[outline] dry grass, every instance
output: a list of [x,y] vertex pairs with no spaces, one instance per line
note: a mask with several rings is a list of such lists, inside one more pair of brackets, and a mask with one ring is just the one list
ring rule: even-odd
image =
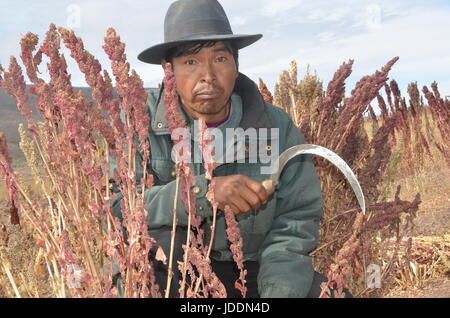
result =
[[[381,197],[386,200],[393,200],[397,186],[400,185],[402,190],[402,197],[406,200],[411,200],[415,198],[416,193],[420,193],[422,201],[417,212],[416,228],[407,233],[414,236],[421,235],[431,235],[450,234],[450,218],[448,217],[450,212],[450,168],[446,165],[446,161],[441,152],[436,149],[436,147],[431,147],[432,158],[425,154],[420,154],[424,157],[420,163],[414,162],[410,163],[402,162],[402,146],[400,133],[396,133],[397,140],[401,140],[394,146],[392,159],[388,166],[384,180],[381,186]],[[371,141],[373,135],[373,124],[371,120],[365,120],[364,127]],[[442,143],[437,126],[432,126],[432,134],[437,142]],[[425,133],[425,127],[421,126],[421,130]],[[413,139],[413,143],[418,142]]]
[[[414,193],[421,193],[422,203],[417,213],[417,217],[414,228],[406,234],[410,234],[414,236],[419,235],[433,235],[450,234],[450,178],[444,176],[449,175],[449,169],[444,166],[434,166],[432,161],[427,161],[431,163],[422,168],[420,172],[416,175],[409,176],[398,180],[398,184],[402,186],[404,196],[407,201],[414,197]],[[393,185],[388,188],[390,196],[394,192]]]
[[[42,254],[33,236],[34,230],[24,221],[21,226],[17,225],[10,225],[9,218],[8,193],[5,186],[2,182],[0,185],[0,252],[3,264],[9,265],[12,278],[16,284],[21,297],[52,297],[52,291],[47,270],[45,267]],[[21,182],[26,186],[27,191],[32,197],[36,197],[35,194],[40,189],[35,185],[29,170],[23,163],[16,162],[17,169],[14,170],[19,174]],[[17,297],[10,279],[7,275],[4,267],[0,267],[0,297]],[[2,228],[3,223],[6,228],[6,233]],[[7,238],[4,234],[7,233]]]
[[397,284],[386,293],[384,297],[449,297],[448,283],[450,282],[450,234],[439,236],[417,236],[412,239],[412,246],[406,258],[406,249],[404,245],[400,250],[400,254],[405,260],[395,278]]
[[399,288],[394,289],[387,294],[384,298],[450,298],[450,279],[446,278],[439,278],[435,279],[431,279],[425,284],[423,288],[418,288],[412,287],[406,290]]
[[[394,278],[394,283],[382,293],[382,297],[449,297],[448,288],[450,280],[450,170],[442,153],[435,147],[431,147],[432,158],[426,155],[423,161],[409,163],[402,161],[402,147],[401,134],[396,133],[397,140],[401,140],[394,147],[393,156],[387,170],[385,180],[381,187],[383,200],[393,200],[398,185],[401,185],[403,200],[413,200],[416,193],[420,193],[422,201],[417,212],[413,227],[405,230],[401,229],[401,235],[407,238],[411,236],[412,242],[409,257],[406,258],[406,239],[404,239],[398,252],[400,256],[405,258],[403,264],[397,264],[398,270]],[[386,259],[392,256],[391,252],[395,250],[395,237],[382,244],[384,249],[388,251]],[[365,120],[364,127],[371,140],[373,135],[373,124],[372,120]],[[435,141],[442,142],[437,127],[431,126]],[[423,125],[420,130],[425,131]],[[413,143],[417,142],[413,137]]]
[[[21,228],[17,225],[8,225],[7,228],[9,238],[7,246],[0,246],[0,254],[2,257],[3,267],[6,263],[10,267],[12,276],[16,284],[21,297],[52,297],[52,289],[48,278],[48,274],[38,248],[33,237],[32,231]],[[3,269],[0,273],[0,297],[16,297],[17,295],[14,291],[11,281],[7,276]]]

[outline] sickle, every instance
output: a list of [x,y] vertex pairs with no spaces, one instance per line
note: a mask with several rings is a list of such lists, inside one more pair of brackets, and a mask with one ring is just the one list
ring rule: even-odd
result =
[[261,183],[271,195],[275,190],[275,188],[278,183],[280,175],[288,161],[298,155],[305,154],[313,154],[318,155],[328,160],[342,172],[350,184],[356,196],[363,214],[365,214],[365,199],[360,185],[356,177],[349,166],[348,166],[344,160],[335,153],[326,148],[317,145],[306,144],[294,146],[284,151],[275,162],[274,169],[271,175],[270,179],[265,180]]

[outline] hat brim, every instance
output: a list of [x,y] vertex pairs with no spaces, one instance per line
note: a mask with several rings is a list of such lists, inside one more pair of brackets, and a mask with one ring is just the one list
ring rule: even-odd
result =
[[143,62],[151,64],[160,64],[165,57],[168,50],[182,44],[198,41],[213,41],[211,40],[223,41],[228,40],[233,42],[233,46],[237,49],[241,49],[250,45],[262,38],[262,34],[248,35],[242,35],[226,34],[224,35],[211,35],[197,36],[194,38],[185,39],[176,41],[159,44],[151,47],[145,50],[138,55],[138,59]]

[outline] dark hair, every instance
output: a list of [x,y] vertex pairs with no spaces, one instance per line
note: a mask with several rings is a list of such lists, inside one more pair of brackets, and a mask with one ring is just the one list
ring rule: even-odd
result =
[[[221,41],[197,41],[195,42],[190,42],[173,48],[168,51],[165,58],[166,62],[172,63],[173,58],[178,57],[185,56],[193,54],[197,54],[201,49],[206,48],[213,47],[217,43]],[[238,50],[234,48],[230,41],[222,41],[226,50],[233,55],[236,65],[238,70],[238,56],[239,58]]]

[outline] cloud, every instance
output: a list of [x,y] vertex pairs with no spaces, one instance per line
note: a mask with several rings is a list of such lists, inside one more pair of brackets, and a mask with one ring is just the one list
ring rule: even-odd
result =
[[306,21],[316,23],[333,23],[340,22],[343,20],[347,20],[352,19],[355,9],[354,7],[343,6],[343,7],[330,6],[326,7],[319,5],[306,10],[305,19]]
[[358,10],[355,11],[353,16],[352,23],[351,27],[355,28],[374,29],[379,29],[381,26],[381,24],[390,20],[410,15],[412,9],[416,7],[411,2],[411,5],[407,7],[398,2],[392,2],[374,3],[368,2]]
[[338,8],[333,8],[323,16],[322,21],[323,22],[337,22],[347,18],[351,15],[353,11],[352,8],[348,7],[340,7]]
[[[411,71],[415,70],[428,73],[440,73],[439,69],[444,66],[450,66],[450,59],[447,54],[450,50],[450,42],[446,41],[435,41],[439,38],[441,39],[450,38],[450,29],[448,28],[450,19],[450,12],[445,11],[420,9],[410,10],[410,15],[401,17],[381,23],[380,27],[377,31],[361,33],[356,35],[338,39],[329,44],[334,50],[334,55],[328,55],[328,60],[332,59],[336,56],[341,56],[358,57],[360,61],[368,63],[384,56],[394,56],[399,55],[403,61],[400,66],[402,71]],[[316,57],[314,58],[323,60],[327,55],[323,54],[317,55],[318,51],[313,49],[309,52]],[[429,21],[433,21],[432,26]]]
[[231,18],[230,24],[233,26],[238,26],[243,25],[247,23],[247,18],[240,16],[235,16]]
[[[288,68],[290,60],[297,59],[302,75],[308,63],[326,83],[342,63],[354,58],[354,71],[348,81],[350,87],[363,76],[374,72],[395,56],[401,56],[390,76],[399,80],[400,86],[416,80],[423,85],[428,85],[436,78],[441,89],[450,88],[449,62],[450,42],[450,11],[439,5],[438,1],[430,3],[419,0],[394,0],[390,1],[374,0],[320,0],[312,1],[290,0],[221,0],[222,4],[230,20],[234,32],[244,34],[264,33],[264,38],[240,52],[241,71],[254,79],[262,76],[270,88],[276,82],[281,71]],[[66,27],[68,14],[66,10],[69,4],[75,3],[81,7],[81,25],[75,31],[83,40],[87,49],[109,70],[109,62],[101,46],[108,27],[114,27],[126,45],[126,52],[131,68],[135,68],[147,86],[156,86],[162,78],[161,67],[145,64],[137,60],[137,56],[142,50],[163,40],[163,25],[165,13],[172,0],[145,1],[133,0],[98,1],[87,0],[48,2],[23,1],[0,1],[2,16],[0,27],[0,60],[5,68],[11,55],[19,56],[19,40],[28,30],[37,33],[42,41],[50,22]],[[84,83],[83,77],[74,65],[71,58],[65,52],[73,82],[79,85]]]
[[300,0],[279,0],[275,1],[271,0],[266,0],[263,5],[262,8],[262,15],[265,16],[269,17],[273,17],[282,13],[293,9],[301,5],[302,1]]
[[321,42],[326,42],[332,40],[335,35],[335,33],[333,32],[322,32],[317,35],[317,36]]
[[[307,30],[297,29],[298,35],[291,34],[285,34],[283,39],[278,40],[273,39],[271,52],[272,58],[263,52],[259,53],[264,56],[252,62],[249,74],[256,77],[259,71],[267,77],[267,81],[272,87],[282,69],[287,69],[291,59],[296,59],[302,65],[310,64],[312,68],[317,70],[320,77],[328,82],[342,62],[354,59],[353,72],[348,81],[353,84],[363,76],[374,72],[379,69],[395,56],[400,56],[400,60],[393,67],[390,77],[398,79],[401,87],[406,87],[408,82],[423,79],[423,85],[430,84],[434,78],[441,82],[450,79],[450,75],[445,70],[450,69],[450,42],[436,39],[450,39],[450,12],[436,8],[416,8],[411,8],[401,15],[396,15],[395,10],[391,10],[390,19],[382,20],[379,29],[362,28],[357,31],[344,27],[335,31],[330,26],[326,28],[314,28],[325,31],[314,34],[313,30]],[[256,66],[261,62],[261,67]]]

